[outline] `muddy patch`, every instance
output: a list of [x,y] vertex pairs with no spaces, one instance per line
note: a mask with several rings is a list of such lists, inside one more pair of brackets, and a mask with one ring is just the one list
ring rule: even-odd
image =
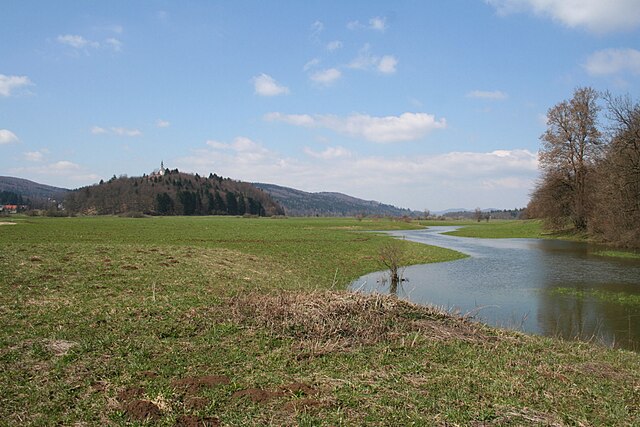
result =
[[159,407],[150,401],[137,399],[125,403],[122,405],[125,413],[131,420],[135,421],[156,420],[162,417],[162,413]]

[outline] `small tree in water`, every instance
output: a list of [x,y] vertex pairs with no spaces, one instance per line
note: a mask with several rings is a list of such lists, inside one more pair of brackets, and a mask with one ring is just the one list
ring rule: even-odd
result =
[[390,294],[397,294],[397,287],[400,282],[399,269],[404,264],[405,254],[405,250],[401,242],[395,239],[387,242],[379,249],[379,261],[390,271],[390,280],[391,284],[390,289]]

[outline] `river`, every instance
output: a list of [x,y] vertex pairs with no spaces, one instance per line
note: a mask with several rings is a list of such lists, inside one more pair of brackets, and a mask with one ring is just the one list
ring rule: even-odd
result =
[[[595,255],[596,247],[584,243],[538,239],[482,239],[459,237],[442,234],[460,228],[451,226],[439,226],[421,230],[388,232],[395,237],[451,249],[467,254],[469,258],[449,262],[408,266],[403,271],[404,280],[398,290],[398,296],[420,304],[433,304],[495,326],[519,330],[530,333],[573,339],[592,340],[608,345],[636,350],[640,349],[640,303],[630,304],[610,297],[630,294],[640,302],[640,260],[604,257]],[[375,272],[362,277],[351,284],[351,289],[367,292],[390,292],[383,272]]]

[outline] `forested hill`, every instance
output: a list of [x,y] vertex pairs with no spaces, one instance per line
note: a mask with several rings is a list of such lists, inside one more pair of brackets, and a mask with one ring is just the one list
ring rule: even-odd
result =
[[0,191],[13,193],[27,199],[38,199],[59,198],[65,193],[70,190],[38,183],[26,179],[4,176],[0,176]]
[[237,181],[212,174],[207,177],[202,177],[173,170],[166,169],[162,172],[140,177],[114,177],[108,181],[74,190],[65,197],[65,209],[74,213],[97,214],[119,214],[137,212],[158,215],[240,215],[247,214],[267,216],[284,214],[284,210],[268,194],[249,183]]
[[420,213],[408,209],[404,209],[374,201],[369,201],[349,196],[341,193],[327,192],[312,193],[271,184],[255,183],[254,185],[268,193],[284,208],[287,215],[294,216],[346,216],[369,215],[394,216],[413,216]]

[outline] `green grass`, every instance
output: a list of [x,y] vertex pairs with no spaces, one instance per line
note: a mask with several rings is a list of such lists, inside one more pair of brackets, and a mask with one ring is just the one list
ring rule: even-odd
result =
[[552,294],[559,295],[569,296],[581,299],[594,299],[607,302],[612,302],[619,305],[640,307],[640,295],[624,292],[605,290],[595,289],[585,290],[572,288],[560,287],[550,291]]
[[640,259],[640,253],[620,250],[603,250],[592,253],[595,254],[593,255],[608,257],[624,258],[633,259]]
[[[568,231],[564,232],[550,232],[543,229],[542,221],[538,220],[494,220],[487,222],[479,222],[463,221],[446,225],[460,225],[463,227],[447,234],[462,237],[487,238],[548,238],[568,240],[584,240],[584,236],[574,233]],[[425,225],[438,225],[430,222]]]
[[[169,218],[16,218],[14,226],[0,226],[0,420],[7,425],[174,425],[181,416],[216,417],[225,425],[509,425],[632,425],[640,423],[640,358],[639,354],[486,328],[390,298],[354,297],[340,290],[362,274],[379,269],[378,250],[390,237],[366,231],[417,227],[409,223],[382,220],[316,219]],[[462,257],[460,253],[403,241],[409,263],[438,262]],[[134,399],[153,402],[162,414],[157,420],[144,422],[132,419]],[[181,388],[175,381],[209,375],[224,376],[229,382]],[[265,400],[234,397],[235,392],[255,388],[271,398]],[[291,383],[308,386],[291,391]]]

